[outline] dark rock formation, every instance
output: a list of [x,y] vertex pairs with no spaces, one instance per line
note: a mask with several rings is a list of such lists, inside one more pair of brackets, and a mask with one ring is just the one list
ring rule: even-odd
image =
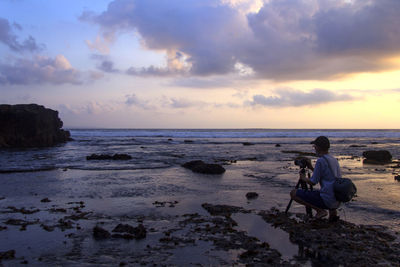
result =
[[186,163],[182,165],[183,167],[191,170],[194,172],[206,174],[221,174],[225,172],[225,170],[221,165],[217,164],[207,164],[200,160],[195,160],[197,161],[191,161]]
[[246,197],[248,200],[255,199],[259,196],[258,193],[254,192],[248,192],[246,195]]
[[112,155],[104,154],[91,154],[91,155],[86,157],[87,160],[128,160],[133,158],[129,155],[125,154],[116,154]]
[[45,147],[54,145],[71,140],[69,131],[62,130],[63,123],[58,116],[58,112],[35,104],[22,104],[18,105],[0,105],[0,147]]
[[15,259],[15,250],[7,250],[9,251],[1,252],[0,253],[0,263],[2,260],[6,260]]
[[366,147],[366,145],[351,145],[348,147],[353,148],[359,148]]
[[249,146],[254,145],[254,143],[248,142],[243,142],[242,144],[245,146]]
[[112,231],[112,232],[123,233],[129,233],[130,235],[124,234],[126,235],[114,235],[112,236],[118,238],[133,239],[142,239],[146,237],[147,232],[145,228],[142,224],[140,224],[136,227],[126,224],[118,224]]
[[93,237],[96,239],[106,239],[111,237],[111,234],[106,230],[98,226],[95,226],[93,229]]
[[380,150],[376,151],[363,151],[363,157],[367,158],[362,162],[369,164],[381,164],[390,163],[392,159],[392,156],[390,152],[386,150]]
[[250,213],[241,207],[226,205],[216,205],[207,203],[203,203],[201,206],[211,214],[211,215],[216,216],[231,216],[232,213],[239,213],[237,212]]

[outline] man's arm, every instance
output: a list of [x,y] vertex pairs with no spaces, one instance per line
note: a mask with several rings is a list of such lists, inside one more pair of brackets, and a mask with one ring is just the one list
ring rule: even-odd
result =
[[311,181],[306,175],[305,173],[300,173],[300,179],[308,184],[313,186],[316,185],[316,184]]
[[312,165],[311,160],[307,158],[307,168],[311,170],[312,171],[314,171],[314,167]]

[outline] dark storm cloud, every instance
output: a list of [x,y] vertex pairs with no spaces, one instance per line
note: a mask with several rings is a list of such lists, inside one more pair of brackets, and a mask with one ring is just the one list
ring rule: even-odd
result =
[[259,105],[269,107],[309,106],[323,104],[332,102],[347,101],[351,101],[356,99],[348,94],[338,94],[327,90],[321,89],[315,89],[309,92],[308,92],[286,88],[284,89],[279,89],[275,91],[275,95],[271,96],[258,95],[254,95],[252,101],[247,102],[248,105],[256,106]]
[[[100,24],[106,38],[117,36],[119,32],[134,31],[138,33],[148,49],[176,51],[186,56],[184,60],[190,67],[189,74],[200,76],[229,73],[235,71],[235,64],[240,63],[252,69],[257,77],[273,79],[322,79],[353,72],[368,71],[378,71],[395,67],[386,64],[384,60],[400,53],[400,0],[342,1],[317,0],[313,1],[289,0],[273,0],[266,2],[258,12],[245,14],[229,5],[223,5],[219,1],[173,0],[114,0],[103,13],[97,14],[85,12],[80,19]],[[132,69],[127,73],[137,75],[175,75],[179,72],[151,67],[140,70]]]
[[15,23],[14,22],[12,26],[7,19],[0,18],[0,42],[7,46],[10,49],[15,52],[23,52],[25,51],[34,52],[42,50],[42,45],[38,45],[35,40],[32,36],[29,36],[28,38],[21,42],[18,41],[18,36],[14,33],[13,28],[17,30],[22,30],[22,28],[19,24]]

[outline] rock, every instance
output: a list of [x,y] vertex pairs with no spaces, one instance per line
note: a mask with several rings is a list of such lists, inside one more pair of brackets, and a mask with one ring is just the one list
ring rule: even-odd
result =
[[250,200],[250,199],[254,199],[258,197],[259,196],[258,193],[254,192],[249,192],[246,194],[246,198]]
[[243,212],[247,212],[241,207],[225,205],[215,205],[207,203],[203,203],[201,206],[211,214],[211,215],[216,216],[231,216],[232,213]]
[[47,198],[42,199],[40,202],[44,202],[43,203],[47,202],[51,202],[52,201]]
[[7,250],[9,251],[1,252],[0,253],[0,263],[1,261],[2,260],[6,260],[15,259],[15,250]]
[[200,160],[194,160],[196,161],[191,161],[186,163],[181,166],[183,167],[191,170],[194,172],[206,174],[221,174],[225,172],[225,170],[221,165],[217,164],[207,164]]
[[140,224],[135,228],[135,232],[134,234],[136,239],[142,239],[146,237],[147,232],[145,228],[142,224]]
[[362,162],[369,164],[379,164],[390,163],[392,159],[392,156],[390,152],[386,150],[380,150],[376,151],[363,151],[363,157],[367,158]]
[[44,147],[51,146],[71,140],[69,131],[62,130],[63,123],[58,116],[58,112],[36,104],[22,104],[18,105],[0,105],[0,147]]
[[359,148],[366,147],[366,145],[351,145],[348,147],[353,148]]
[[248,142],[243,142],[242,144],[245,146],[249,146],[254,145],[254,143]]
[[193,169],[196,165],[205,164],[203,161],[199,160],[193,160],[195,161],[190,161],[183,164],[182,167],[189,169]]
[[93,237],[96,239],[106,239],[111,237],[111,234],[106,230],[98,226],[95,226],[93,229]]
[[145,228],[142,224],[140,224],[136,227],[126,224],[119,224],[111,231],[113,232],[124,233],[128,233],[132,235],[132,238],[130,238],[129,235],[113,235],[113,237],[119,237],[127,239],[133,239],[133,238],[138,239],[142,239],[146,237],[147,232]]
[[45,230],[49,232],[50,232],[54,231],[55,227],[54,226],[50,226],[43,224],[39,225]]
[[125,154],[116,154],[112,155],[104,154],[91,154],[91,155],[86,157],[87,160],[129,160],[133,158],[129,155]]
[[135,230],[135,227],[132,226],[127,224],[119,224],[111,231],[113,232],[117,232],[122,233],[120,232],[125,232],[133,234]]
[[300,156],[312,156],[317,157],[317,155],[315,153],[311,152],[306,152],[291,150],[289,151],[280,151],[283,153],[289,153],[298,154]]
[[40,211],[41,210],[37,209],[28,210],[23,207],[19,209],[15,207],[11,206],[8,206],[7,209],[11,210],[11,212],[26,214],[31,214],[36,213]]
[[395,180],[400,182],[400,175],[396,175],[394,178]]
[[275,147],[281,147],[281,145],[280,144],[276,144]]

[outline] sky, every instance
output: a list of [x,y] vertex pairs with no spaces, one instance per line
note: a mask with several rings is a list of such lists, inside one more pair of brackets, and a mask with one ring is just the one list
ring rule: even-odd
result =
[[325,129],[400,129],[400,0],[144,0],[0,0],[0,104],[22,104],[35,103],[57,110],[65,128],[308,128]]

